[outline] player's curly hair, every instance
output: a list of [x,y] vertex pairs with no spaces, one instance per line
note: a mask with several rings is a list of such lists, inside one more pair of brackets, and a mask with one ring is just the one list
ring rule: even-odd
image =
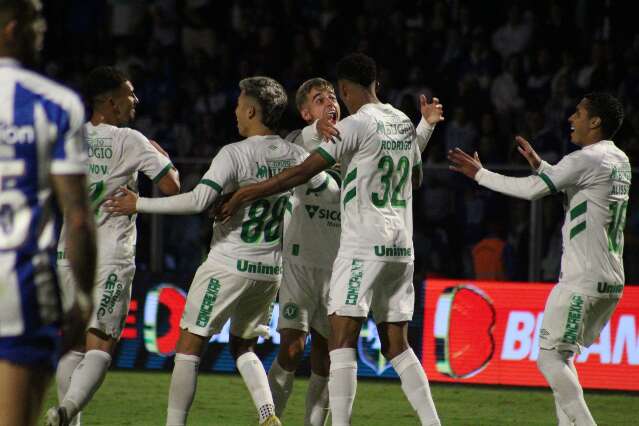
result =
[[257,101],[261,109],[262,123],[271,130],[276,131],[283,113],[286,109],[288,100],[286,92],[282,85],[274,79],[263,76],[257,76],[243,79],[239,82],[239,86],[246,96],[250,96]]
[[88,76],[85,85],[85,94],[87,102],[92,106],[101,101],[103,96],[120,88],[129,79],[123,71],[111,66],[101,66],[93,69]]
[[322,78],[311,78],[313,79],[306,80],[298,89],[296,93],[296,105],[299,111],[301,110],[303,105],[307,102],[307,98],[309,94],[312,89],[323,90],[328,90],[334,93],[335,91],[333,85],[328,81]]
[[593,92],[583,96],[588,102],[586,108],[590,117],[601,117],[602,136],[606,139],[612,139],[621,127],[624,119],[624,112],[622,104],[617,98],[610,94],[605,92]]
[[375,61],[370,57],[362,53],[351,53],[342,58],[337,64],[337,80],[347,80],[358,84],[365,87],[370,86],[377,78]]

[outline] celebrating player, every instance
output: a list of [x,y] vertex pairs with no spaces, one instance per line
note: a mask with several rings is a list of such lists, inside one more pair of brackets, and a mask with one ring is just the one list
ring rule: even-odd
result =
[[[412,186],[410,174],[414,166],[420,167],[414,144],[422,147],[425,143],[407,116],[390,105],[380,103],[376,95],[376,65],[372,59],[362,54],[351,54],[340,60],[337,70],[339,94],[352,115],[334,126],[333,133],[337,141],[325,141],[302,165],[291,168],[265,182],[241,188],[223,207],[221,217],[230,216],[244,203],[300,185],[320,171],[339,161],[345,178],[342,185],[341,206],[342,230],[338,254],[334,263],[329,292],[328,310],[330,326],[329,346],[330,358],[329,396],[333,425],[349,425],[356,386],[356,355],[357,339],[363,322],[371,309],[377,323],[384,356],[389,359],[400,377],[403,390],[424,425],[440,425],[431,396],[428,381],[418,359],[408,344],[407,323],[412,317],[414,305],[412,226]],[[441,105],[437,104],[433,109],[436,122],[443,119]],[[419,126],[429,126],[423,120]]]
[[[306,400],[305,425],[323,426],[328,414],[328,387],[329,361],[327,341],[329,326],[326,308],[332,265],[339,247],[340,225],[339,191],[326,190],[329,185],[327,180],[327,185],[316,190],[302,186],[295,190],[291,202],[290,218],[285,225],[283,248],[283,269],[282,284],[279,291],[280,314],[278,324],[281,340],[278,354],[268,373],[269,386],[273,395],[276,415],[281,418],[293,388],[294,375],[304,352],[307,335],[311,333],[311,373]],[[333,125],[340,119],[340,109],[333,87],[327,80],[314,78],[303,83],[297,91],[296,105],[303,119],[311,126],[292,132],[286,139],[312,152],[320,144],[313,123],[325,114]],[[340,179],[336,172],[326,179],[335,179],[338,188]]]
[[622,294],[625,279],[623,265],[623,232],[631,182],[631,168],[627,155],[617,147],[612,140],[622,124],[624,115],[621,103],[610,94],[592,93],[583,97],[569,121],[571,128],[571,141],[582,148],[552,166],[541,159],[527,141],[520,137],[516,138],[519,150],[537,173],[525,178],[506,177],[483,168],[476,153],[474,158],[458,149],[449,153],[451,168],[475,180],[482,186],[512,196],[531,200],[562,191],[566,197],[566,211],[563,229],[563,251],[559,281],[548,297],[540,331],[538,367],[552,388],[560,425],[595,425],[594,420],[586,404],[574,364],[574,355],[594,342],[611,316]]
[[[263,365],[254,352],[260,325],[265,323],[270,314],[270,308],[278,289],[282,274],[281,257],[281,226],[288,199],[288,193],[259,198],[236,213],[225,223],[215,222],[211,247],[207,260],[198,268],[188,293],[184,314],[180,324],[181,331],[176,350],[175,364],[172,376],[167,414],[167,425],[184,425],[195,393],[198,365],[202,354],[210,337],[220,332],[227,320],[231,318],[230,349],[259,414],[259,424],[279,425]],[[241,92],[235,112],[240,135],[247,139],[224,146],[214,158],[208,171],[195,189],[188,193],[161,199],[138,198],[127,190],[125,196],[110,198],[111,211],[126,215],[135,212],[178,214],[192,214],[201,212],[211,206],[223,192],[228,193],[248,184],[265,180],[283,170],[301,163],[308,155],[305,150],[282,139],[274,133],[287,103],[287,97],[283,87],[273,79],[266,77],[254,77],[239,81]],[[325,174],[318,174],[310,185],[314,190],[324,184],[327,178]]]
[[2,0],[0,4],[0,164],[0,424],[12,426],[34,425],[37,420],[44,392],[57,361],[60,340],[61,310],[55,267],[55,252],[61,221],[60,208],[64,213],[69,238],[68,255],[71,269],[78,285],[78,300],[85,302],[70,309],[65,334],[71,345],[77,344],[91,309],[89,296],[95,271],[95,231],[86,190],[86,152],[82,136],[83,106],[75,93],[35,73],[25,70],[18,61],[33,62],[41,48],[46,27],[39,2],[23,0]]
[[[86,353],[77,350],[69,352],[60,362],[56,373],[58,396],[61,406],[50,409],[47,414],[48,425],[79,424],[80,411],[88,403],[103,381],[111,361],[112,356],[123,329],[131,298],[131,287],[135,271],[136,215],[112,217],[102,207],[107,195],[124,185],[136,192],[138,172],[142,172],[156,183],[163,194],[171,195],[179,193],[180,187],[178,175],[167,155],[159,146],[134,129],[123,127],[134,119],[138,101],[131,82],[121,71],[112,67],[98,67],[89,74],[87,82],[87,97],[92,109],[91,119],[83,126],[89,147],[89,184],[90,198],[98,226],[98,260],[94,298],[94,311],[91,317],[85,343]],[[65,305],[73,298],[73,277],[70,272],[66,252],[66,241],[62,237],[58,249],[58,264]]]

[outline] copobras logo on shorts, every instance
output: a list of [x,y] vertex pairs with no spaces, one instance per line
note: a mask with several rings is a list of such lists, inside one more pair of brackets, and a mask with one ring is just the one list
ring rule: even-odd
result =
[[284,318],[289,319],[289,320],[294,319],[298,316],[299,312],[299,306],[294,303],[290,302],[286,304],[285,304],[282,311],[283,313]]

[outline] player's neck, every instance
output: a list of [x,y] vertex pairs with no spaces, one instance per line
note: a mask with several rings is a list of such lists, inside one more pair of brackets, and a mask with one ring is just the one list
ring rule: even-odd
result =
[[107,115],[99,111],[94,111],[90,119],[91,124],[94,126],[100,125],[101,124],[105,124],[117,126],[117,125],[114,120]]
[[256,126],[249,127],[247,130],[246,134],[244,136],[247,138],[254,136],[264,136],[273,135],[276,133],[267,127],[263,125],[254,125]]

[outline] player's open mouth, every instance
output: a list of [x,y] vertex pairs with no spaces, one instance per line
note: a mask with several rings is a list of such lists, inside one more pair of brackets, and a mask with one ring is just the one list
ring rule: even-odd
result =
[[328,111],[329,121],[334,124],[335,124],[337,120],[337,114],[336,109],[335,109]]

